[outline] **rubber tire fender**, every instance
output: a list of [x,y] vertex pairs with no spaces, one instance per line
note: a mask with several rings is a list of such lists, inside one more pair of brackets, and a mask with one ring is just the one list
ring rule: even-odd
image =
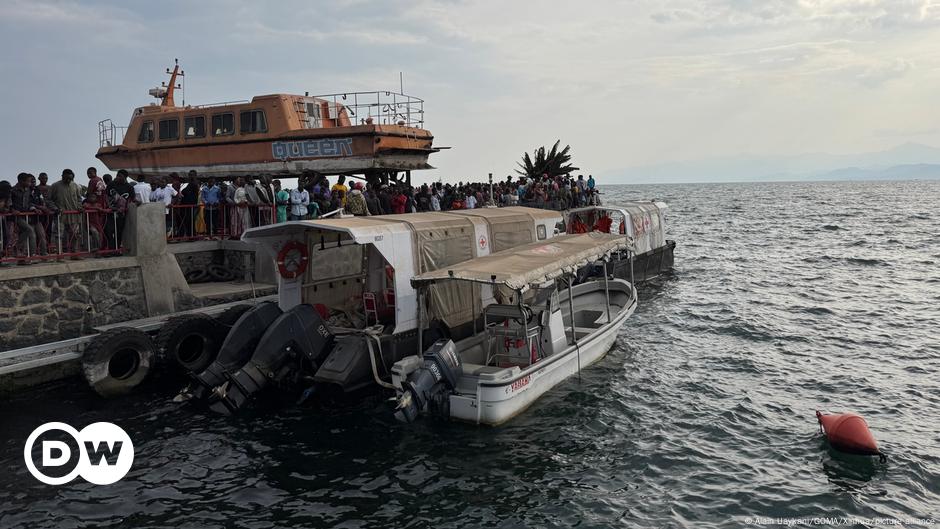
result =
[[162,359],[167,360],[189,372],[200,373],[214,361],[218,353],[228,328],[209,316],[198,314],[188,314],[171,317],[160,330],[156,338],[156,344],[162,355]]
[[185,277],[186,281],[191,284],[205,282],[209,280],[209,275],[207,271],[203,269],[194,269],[186,272]]
[[225,282],[232,281],[235,277],[235,273],[223,266],[218,264],[210,264],[208,268],[208,276],[215,282]]
[[94,391],[103,397],[113,397],[129,393],[145,380],[154,364],[157,351],[153,341],[145,332],[129,327],[118,327],[104,332],[94,337],[85,349],[81,360],[83,376]]

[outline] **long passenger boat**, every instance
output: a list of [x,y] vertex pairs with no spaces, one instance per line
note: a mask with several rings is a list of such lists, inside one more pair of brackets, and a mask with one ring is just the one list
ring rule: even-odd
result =
[[164,176],[171,172],[185,173],[195,169],[200,177],[273,176],[297,176],[307,170],[330,176],[341,174],[400,178],[410,183],[410,171],[434,168],[428,162],[429,155],[435,151],[432,133],[424,128],[423,99],[391,91],[351,92],[318,96],[282,94],[260,95],[246,101],[194,106],[175,104],[183,73],[177,63],[170,73],[170,83],[149,91],[161,102],[135,108],[128,126],[119,126],[109,119],[99,122],[99,149],[96,156],[112,171],[125,169],[133,176]]

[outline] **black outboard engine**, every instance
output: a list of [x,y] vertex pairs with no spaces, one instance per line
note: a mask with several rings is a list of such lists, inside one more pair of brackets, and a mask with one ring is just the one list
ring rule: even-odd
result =
[[442,339],[434,343],[423,355],[424,365],[410,374],[402,383],[402,393],[398,400],[395,416],[401,422],[413,422],[422,411],[429,411],[438,416],[449,417],[449,395],[453,392],[462,373],[461,362],[454,341]]
[[242,367],[250,359],[262,336],[269,327],[283,313],[276,302],[262,302],[245,311],[232,326],[225,338],[216,359],[202,372],[193,375],[194,382],[182,390],[175,400],[184,401],[193,398],[200,399],[205,397],[216,387],[224,383],[227,375]]
[[333,347],[334,336],[313,306],[306,304],[300,304],[284,313],[273,322],[261,338],[259,343],[250,360],[236,372],[228,376],[228,382],[216,390],[212,395],[218,400],[210,406],[211,410],[226,414],[235,412],[247,402],[252,395],[271,383],[284,381],[291,374],[298,374],[301,358],[307,360],[314,372]]

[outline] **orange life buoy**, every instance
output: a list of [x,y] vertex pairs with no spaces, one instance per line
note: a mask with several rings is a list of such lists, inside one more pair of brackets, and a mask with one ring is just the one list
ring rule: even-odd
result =
[[306,245],[298,241],[288,241],[280,250],[277,255],[277,262],[278,270],[281,276],[286,279],[293,279],[303,274],[306,269],[309,258],[308,251]]
[[870,431],[866,422],[863,418],[854,413],[834,414],[823,414],[819,411],[816,411],[817,420],[833,448],[840,451],[852,454],[865,455],[882,455],[873,436]]

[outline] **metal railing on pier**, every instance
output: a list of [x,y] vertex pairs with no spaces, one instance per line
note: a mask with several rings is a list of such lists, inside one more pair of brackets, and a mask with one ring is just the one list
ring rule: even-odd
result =
[[169,206],[167,218],[167,242],[179,242],[205,240],[239,239],[244,231],[250,228],[276,223],[276,206],[271,204],[247,204],[242,206],[230,204],[217,204],[213,205],[199,204],[177,204]]
[[0,240],[2,244],[0,251],[0,265],[15,262],[20,264],[74,258],[120,255],[124,253],[123,230],[127,212],[105,208],[89,208],[84,209],[59,211],[47,209],[41,211],[19,212],[14,211],[0,212]]

